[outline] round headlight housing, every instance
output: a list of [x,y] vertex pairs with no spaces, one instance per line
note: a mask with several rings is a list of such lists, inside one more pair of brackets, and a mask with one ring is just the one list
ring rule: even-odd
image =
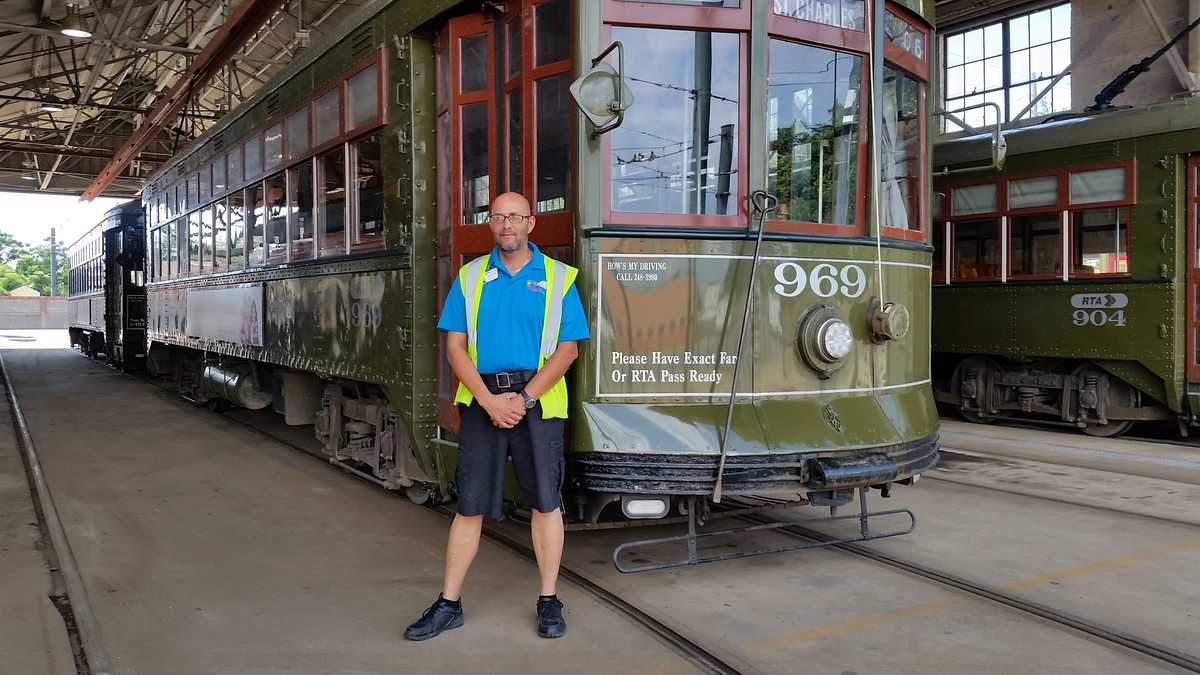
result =
[[796,348],[803,361],[823,379],[831,377],[834,372],[843,366],[854,350],[855,338],[852,328],[840,315],[834,306],[824,303],[820,303],[807,308],[800,318],[796,342]]

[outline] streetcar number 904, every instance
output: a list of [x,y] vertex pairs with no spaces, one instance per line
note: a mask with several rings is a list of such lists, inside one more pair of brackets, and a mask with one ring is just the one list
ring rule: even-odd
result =
[[819,297],[828,298],[838,294],[851,299],[860,297],[867,288],[867,275],[859,265],[847,265],[840,268],[828,263],[819,263],[807,271],[799,264],[794,262],[783,262],[776,266],[774,272],[775,280],[774,291],[780,295],[789,298],[798,296],[809,289]]
[[1115,311],[1100,309],[1091,310],[1077,309],[1072,313],[1072,321],[1075,326],[1114,326],[1123,327],[1127,324],[1124,310],[1115,310]]

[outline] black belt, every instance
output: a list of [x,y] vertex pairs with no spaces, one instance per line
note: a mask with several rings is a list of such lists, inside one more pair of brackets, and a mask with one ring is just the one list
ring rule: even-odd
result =
[[515,372],[505,372],[490,374],[481,374],[481,378],[490,391],[497,393],[505,391],[519,391],[536,375],[536,371],[517,371]]

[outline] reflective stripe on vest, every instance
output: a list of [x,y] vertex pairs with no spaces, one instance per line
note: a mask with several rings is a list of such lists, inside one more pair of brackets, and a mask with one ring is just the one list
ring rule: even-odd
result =
[[[556,351],[560,333],[563,304],[566,294],[577,277],[578,270],[542,254],[546,273],[546,297],[538,365],[539,370]],[[460,287],[466,302],[468,353],[473,363],[478,365],[478,312],[491,254],[475,259],[461,268],[459,276]],[[539,399],[543,418],[566,418],[568,405],[567,392],[564,378],[559,378]],[[456,392],[455,403],[470,404],[474,397],[467,387],[460,382]]]

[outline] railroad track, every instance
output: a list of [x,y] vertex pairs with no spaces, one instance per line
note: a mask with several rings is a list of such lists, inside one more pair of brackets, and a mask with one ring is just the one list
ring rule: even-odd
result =
[[[957,575],[893,556],[860,544],[847,543],[829,545],[846,553],[920,577],[978,598],[982,598],[1053,623],[1062,627],[1124,648],[1191,672],[1200,673],[1200,657],[1128,633],[1093,622],[1083,617],[1034,602],[1010,593],[974,582]],[[827,542],[834,541],[835,537],[798,525],[772,530],[782,535],[812,541]],[[758,525],[775,521],[760,515],[752,514],[743,518]]]

